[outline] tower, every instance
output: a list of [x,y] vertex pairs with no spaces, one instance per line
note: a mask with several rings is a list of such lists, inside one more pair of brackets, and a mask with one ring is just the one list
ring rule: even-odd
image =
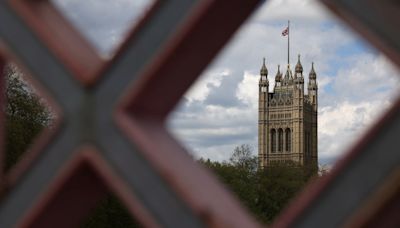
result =
[[311,164],[316,166],[318,161],[317,148],[317,126],[318,90],[315,71],[313,63],[310,71],[307,89],[307,94],[305,94],[304,85],[303,68],[299,57],[293,74],[288,63],[284,77],[280,71],[280,66],[278,66],[273,92],[269,92],[268,71],[264,60],[260,71],[259,90],[259,111],[258,134],[258,145],[259,167],[263,168],[273,163],[280,163],[293,162],[300,165]]
[[[259,137],[258,144],[258,148],[263,148],[262,153],[261,152],[260,154],[261,150],[259,150],[259,161],[265,160],[269,158],[265,157],[269,154],[267,144],[269,140],[268,135],[267,127],[268,117],[268,100],[269,82],[267,77],[268,75],[268,71],[265,64],[265,57],[263,60],[263,64],[260,71],[259,90],[259,123],[258,130],[259,134],[258,139]],[[263,167],[263,162],[259,162],[259,167]]]

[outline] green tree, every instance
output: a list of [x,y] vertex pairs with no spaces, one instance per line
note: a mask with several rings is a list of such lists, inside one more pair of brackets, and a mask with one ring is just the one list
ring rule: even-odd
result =
[[242,145],[235,147],[233,153],[230,158],[229,160],[232,165],[238,168],[240,168],[245,169],[251,173],[257,170],[257,157],[253,156],[252,153],[252,149],[250,145],[246,144],[242,144]]
[[289,201],[295,197],[310,179],[309,168],[306,166],[299,166],[294,163],[278,163],[268,166],[263,170],[258,170],[257,181],[257,194],[258,198],[257,205],[257,217],[262,221],[269,224],[289,202]]
[[236,147],[233,152],[228,162],[219,162],[201,159],[198,161],[212,170],[223,183],[239,198],[243,205],[249,209],[258,220],[266,224],[270,223],[273,219],[304,186],[312,176],[316,173],[313,165],[299,166],[294,163],[287,163],[283,164],[279,163],[269,166],[262,170],[257,169],[257,157],[253,155],[251,147],[245,144]]
[[5,108],[5,130],[6,136],[5,145],[6,149],[5,170],[9,170],[20,158],[23,153],[27,150],[32,143],[35,137],[46,127],[50,127],[51,119],[50,111],[46,107],[44,103],[23,80],[20,73],[14,65],[8,65],[5,69],[5,77],[6,81],[5,94],[6,103]]

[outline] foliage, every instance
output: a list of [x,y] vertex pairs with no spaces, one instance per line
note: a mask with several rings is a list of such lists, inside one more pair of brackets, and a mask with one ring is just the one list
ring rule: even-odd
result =
[[257,158],[252,156],[252,150],[249,144],[243,144],[242,145],[235,147],[235,148],[232,155],[229,160],[231,164],[235,167],[242,169],[245,169],[252,172],[256,171],[257,167]]
[[19,160],[21,156],[29,147],[37,135],[45,128],[50,126],[51,120],[51,116],[49,111],[46,107],[43,102],[21,78],[21,73],[12,65],[8,65],[5,70],[6,85],[5,92],[5,98],[7,102],[5,109],[5,125],[6,139],[5,143],[6,149],[5,170],[7,170]]
[[309,179],[316,174],[315,166],[298,166],[294,163],[276,164],[269,166],[263,170],[257,170],[257,158],[252,155],[251,147],[248,145],[242,145],[235,148],[229,162],[218,162],[200,159],[199,162],[211,169],[228,188],[239,198],[243,205],[247,207],[261,222],[268,224],[304,186]]

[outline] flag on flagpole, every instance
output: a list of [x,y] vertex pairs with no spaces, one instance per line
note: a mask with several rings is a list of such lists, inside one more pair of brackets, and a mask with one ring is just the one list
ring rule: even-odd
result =
[[282,31],[282,36],[285,36],[289,34],[289,27],[286,28],[286,29]]

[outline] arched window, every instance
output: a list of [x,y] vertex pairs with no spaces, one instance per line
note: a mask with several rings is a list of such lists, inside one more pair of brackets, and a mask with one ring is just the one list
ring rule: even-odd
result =
[[278,131],[278,151],[282,152],[283,150],[283,131],[284,130],[280,129]]
[[286,150],[286,151],[291,152],[291,131],[288,127],[285,131],[286,145],[285,144]]
[[271,152],[276,152],[276,133],[275,129],[272,129],[271,132]]

